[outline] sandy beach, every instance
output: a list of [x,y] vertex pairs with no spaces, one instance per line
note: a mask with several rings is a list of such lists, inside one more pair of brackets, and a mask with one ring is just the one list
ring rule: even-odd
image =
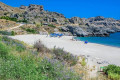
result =
[[103,63],[110,62],[108,63],[118,65],[120,66],[120,55],[119,51],[120,53],[120,48],[108,46],[98,44],[92,43],[84,44],[84,42],[82,41],[74,41],[70,40],[72,39],[72,36],[64,36],[60,38],[48,37],[45,36],[47,35],[35,35],[32,34],[28,35],[24,35],[10,36],[11,38],[19,40],[24,42],[30,45],[33,45],[37,40],[41,40],[44,45],[49,48],[54,48],[54,46],[61,48],[64,48],[64,50],[69,52],[75,55],[84,55],[88,57],[90,57],[88,58],[97,64],[97,62],[101,60],[105,62]]

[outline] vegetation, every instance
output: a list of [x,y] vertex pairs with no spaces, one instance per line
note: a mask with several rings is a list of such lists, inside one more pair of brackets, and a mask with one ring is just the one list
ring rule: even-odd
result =
[[34,28],[29,28],[21,27],[21,28],[29,33],[33,33],[34,34],[38,33],[37,30],[33,29]]
[[3,35],[10,35],[14,36],[15,34],[15,32],[13,31],[10,32],[6,31],[0,31],[0,34]]
[[50,27],[56,28],[56,26],[52,24],[48,24],[49,28]]
[[39,23],[41,24],[36,24],[36,27],[39,28],[43,26],[43,23]]
[[86,65],[85,58],[83,58],[81,64],[83,66],[85,66]]
[[8,16],[4,16],[0,17],[0,19],[4,19],[17,22],[17,18],[12,18]]
[[3,35],[11,35],[11,32],[4,31],[0,31],[0,34]]
[[42,44],[40,40],[38,41],[34,44],[34,48],[36,48],[38,52],[44,53],[49,52],[49,49],[48,49]]
[[42,53],[48,53],[48,52],[53,54],[54,55],[55,55],[53,58],[58,60],[62,62],[67,62],[67,64],[69,64],[71,66],[75,65],[76,63],[77,65],[78,57],[76,56],[74,56],[68,52],[67,52],[60,48],[55,48],[52,50],[47,49],[41,42],[42,41],[37,41],[34,45],[34,46],[37,50],[38,51]]
[[22,22],[27,23],[29,21],[25,20],[27,19],[19,20],[16,18],[7,16],[3,16],[1,17],[0,18],[0,19],[4,19],[17,22]]
[[36,32],[37,34],[37,31],[33,29],[27,28],[29,29],[26,29],[27,32],[35,34]]
[[120,67],[115,65],[109,65],[104,68],[104,72],[108,75],[108,78],[115,80],[120,80]]
[[63,62],[67,62],[67,63],[71,65],[69,66],[72,66],[76,64],[77,64],[78,58],[77,56],[74,56],[68,52],[67,52],[60,48],[54,48],[52,51],[53,54],[55,54],[55,59],[57,59]]
[[15,34],[14,30],[13,32],[12,30],[11,35],[14,36]]
[[22,22],[27,23],[29,22],[25,19],[21,20],[16,21],[18,22]]
[[[28,49],[30,48],[28,48],[21,42],[5,37],[0,37],[0,79],[3,80],[79,80],[83,79],[79,76],[72,70],[67,69],[67,67],[57,60],[48,58],[43,58],[43,59],[39,57],[36,57],[36,55],[32,54],[31,55],[32,51]],[[21,48],[22,50],[19,49]]]
[[8,36],[3,36],[2,38],[2,42],[6,44],[8,46],[12,46],[12,49],[13,47],[16,51],[20,52],[25,51],[26,47],[21,43],[20,42],[7,37]]

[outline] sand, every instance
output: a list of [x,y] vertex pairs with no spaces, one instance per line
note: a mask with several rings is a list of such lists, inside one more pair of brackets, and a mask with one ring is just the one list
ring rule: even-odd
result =
[[[22,41],[23,41],[28,44],[31,45],[33,45],[37,40],[41,40],[44,45],[49,48],[54,48],[54,46],[61,48],[65,48],[63,49],[73,54],[74,55],[83,55],[87,56],[88,60],[90,60],[98,65],[98,66],[102,64],[100,64],[96,63],[99,62],[104,62],[102,61],[106,62],[106,61],[110,63],[111,64],[119,65],[120,67],[120,48],[108,46],[103,45],[99,44],[92,43],[84,44],[84,42],[82,41],[74,41],[70,40],[72,39],[72,36],[64,36],[61,38],[46,37],[46,35],[36,35],[31,34],[27,35],[24,35],[10,36],[11,38],[16,39]],[[93,64],[89,61],[88,63],[91,65]]]

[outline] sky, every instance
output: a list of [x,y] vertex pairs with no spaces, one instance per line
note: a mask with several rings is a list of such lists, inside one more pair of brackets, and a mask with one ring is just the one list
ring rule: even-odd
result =
[[88,18],[98,16],[103,16],[107,18],[112,18],[119,19],[120,21],[120,0],[0,0],[2,2],[8,5],[15,7],[20,7],[20,5],[24,5],[27,6],[30,4],[34,4],[43,5],[45,10],[57,12],[61,13],[65,15],[65,17],[69,18],[77,16],[83,18]]

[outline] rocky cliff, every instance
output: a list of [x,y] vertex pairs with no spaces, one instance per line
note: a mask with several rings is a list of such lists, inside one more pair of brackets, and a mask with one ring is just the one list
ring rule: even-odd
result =
[[87,36],[109,36],[110,33],[119,32],[120,30],[120,21],[118,20],[116,20],[112,18],[105,18],[101,16],[97,16],[97,17],[88,18],[88,19],[76,17],[74,17],[68,20],[72,23],[75,24],[77,24],[77,26],[73,26],[69,25],[67,26],[61,27],[61,30],[67,32],[71,32],[73,35],[78,36],[84,36],[82,37]]
[[8,16],[16,18],[19,20],[23,20],[23,19],[27,20],[28,25],[29,23],[34,24],[41,24],[46,25],[51,24],[57,26],[59,26],[59,29],[63,32],[67,32],[74,35],[75,36],[84,36],[82,37],[87,36],[109,36],[110,33],[112,33],[120,31],[120,20],[116,20],[112,18],[105,18],[101,16],[94,17],[90,18],[86,19],[88,18],[73,17],[68,19],[69,18],[67,18],[62,14],[55,12],[45,11],[43,6],[42,5],[38,5],[30,4],[29,6],[25,6],[23,5],[18,8],[11,7],[7,5],[3,4],[5,3],[0,3],[0,16]]

